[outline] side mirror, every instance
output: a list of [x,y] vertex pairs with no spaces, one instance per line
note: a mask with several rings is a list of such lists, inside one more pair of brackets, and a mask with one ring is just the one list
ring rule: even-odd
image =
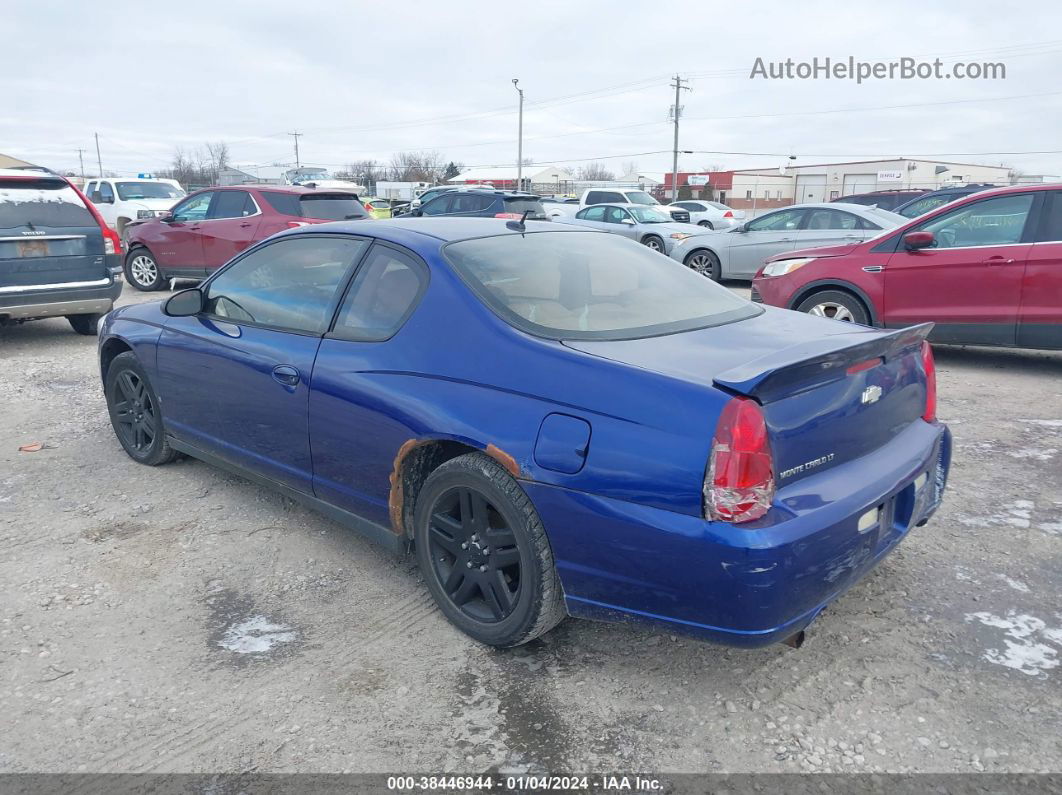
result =
[[158,220],[167,223],[171,223],[175,220],[172,212],[168,211],[158,216]]
[[409,211],[407,214],[415,217],[419,217],[423,215],[423,211],[420,207],[416,207]]
[[745,233],[749,231],[748,228],[747,223],[742,223],[734,227],[733,227],[731,231],[737,233]]
[[928,231],[919,231],[906,234],[903,238],[903,242],[906,249],[910,251],[931,247],[935,244],[935,238],[933,233]]
[[163,311],[167,316],[176,317],[182,317],[193,316],[200,313],[204,307],[204,293],[198,288],[191,288],[175,293],[164,304]]
[[631,226],[635,225],[635,221],[633,219],[629,218],[625,218],[620,221],[621,224]]

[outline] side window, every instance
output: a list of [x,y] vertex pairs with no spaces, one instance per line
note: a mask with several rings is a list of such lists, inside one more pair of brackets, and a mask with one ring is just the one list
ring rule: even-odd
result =
[[825,230],[854,229],[859,228],[859,219],[856,215],[846,212],[829,209],[808,210],[805,228],[811,230]]
[[612,191],[590,191],[587,195],[586,204],[617,203],[626,203],[625,197],[620,193]]
[[428,274],[423,264],[406,254],[384,246],[377,246],[359,269],[347,294],[344,298],[333,332],[334,337],[355,341],[383,341],[393,336],[412,313],[427,284]]
[[1044,208],[1042,221],[1036,237],[1037,242],[1062,242],[1062,191],[1052,191],[1047,195],[1048,202]]
[[934,233],[936,248],[948,248],[1013,244],[1020,242],[1033,200],[1031,192],[988,199],[965,205],[936,217],[918,227],[919,231],[929,231]]
[[766,215],[754,220],[747,225],[748,231],[790,231],[798,228],[805,211],[801,210],[786,210]]
[[256,208],[250,194],[245,191],[234,190],[232,191],[218,191],[215,195],[215,199],[209,213],[209,219],[239,218],[255,214]]
[[221,272],[207,287],[205,312],[237,323],[245,322],[302,332],[323,333],[327,327],[335,293],[353,263],[363,252],[368,244],[367,240],[351,238],[300,236],[281,240],[252,252]]
[[174,208],[172,215],[173,221],[188,222],[202,221],[206,218],[210,203],[214,195],[213,191],[194,195]]
[[85,184],[84,191],[85,195],[89,198],[89,200],[94,202],[98,201],[98,197],[93,195],[96,191],[97,183],[96,181],[90,181]]
[[605,220],[605,213],[608,208],[600,206],[596,206],[580,211],[577,215],[578,218],[588,220],[602,222]]
[[110,183],[104,181],[100,181],[98,189],[100,200],[106,203],[113,202],[114,198],[114,193]]
[[451,197],[447,194],[443,194],[421,206],[421,211],[423,215],[439,215],[448,212],[448,207],[451,201]]
[[619,224],[620,223],[629,217],[629,215],[626,210],[618,207],[608,207],[606,211],[605,221],[609,223]]
[[458,194],[453,197],[449,212],[467,213],[480,211],[489,205],[490,200],[488,197],[471,194]]

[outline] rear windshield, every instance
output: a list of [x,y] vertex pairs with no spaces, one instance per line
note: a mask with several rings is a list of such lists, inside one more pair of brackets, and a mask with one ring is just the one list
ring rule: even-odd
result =
[[186,194],[169,184],[154,182],[133,182],[118,182],[116,185],[119,198],[123,200],[150,199],[176,199]]
[[80,227],[97,226],[96,221],[74,189],[61,180],[51,179],[28,180],[0,179],[0,230],[21,227]]
[[340,220],[366,218],[368,214],[358,198],[352,195],[321,195],[286,193],[263,191],[262,193],[272,208],[283,215],[312,218],[322,220]]
[[557,339],[631,339],[724,324],[751,317],[764,311],[714,282],[676,262],[622,236],[595,232],[539,232],[488,237],[450,243],[444,247],[445,256],[482,300],[507,322],[532,334]]
[[540,200],[536,199],[516,198],[504,198],[505,213],[523,213],[530,210],[532,216],[539,215],[544,215],[544,209]]

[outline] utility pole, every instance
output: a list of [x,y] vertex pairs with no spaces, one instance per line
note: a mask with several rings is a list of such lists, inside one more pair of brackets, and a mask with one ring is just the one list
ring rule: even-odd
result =
[[671,188],[671,202],[677,201],[677,195],[679,140],[679,122],[682,111],[680,103],[680,90],[692,90],[687,86],[682,84],[689,82],[676,74],[673,83],[669,85],[675,89],[675,102],[672,108],[672,114],[674,126],[672,183]]
[[301,167],[300,159],[298,137],[304,134],[297,132],[292,132],[288,134],[294,137],[294,147],[296,162],[296,168]]
[[99,171],[98,176],[102,178],[103,176],[102,162],[101,160],[98,133],[94,133],[96,149],[97,153],[98,167]]
[[83,184],[85,180],[85,174],[83,156],[83,149],[79,148],[77,150],[79,155],[80,171],[80,175]]
[[518,87],[518,79],[512,79],[512,82],[519,95],[518,132],[518,150],[517,173],[517,191],[522,190],[522,114],[524,98],[524,91]]

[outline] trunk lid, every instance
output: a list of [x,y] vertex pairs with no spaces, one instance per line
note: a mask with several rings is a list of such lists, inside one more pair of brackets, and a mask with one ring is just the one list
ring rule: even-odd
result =
[[[792,312],[768,309],[763,315],[727,325],[666,336],[626,341],[577,341],[564,343],[572,348],[681,379],[709,385],[728,394],[749,396],[761,403],[769,431],[776,478],[780,487],[875,451],[921,417],[926,403],[926,379],[921,360],[921,345],[933,324],[926,324],[891,332],[816,318]],[[707,419],[703,434],[712,437],[711,419]]]
[[33,287],[108,280],[103,233],[94,216],[74,189],[62,179],[53,175],[0,176],[0,292],[19,292]]

